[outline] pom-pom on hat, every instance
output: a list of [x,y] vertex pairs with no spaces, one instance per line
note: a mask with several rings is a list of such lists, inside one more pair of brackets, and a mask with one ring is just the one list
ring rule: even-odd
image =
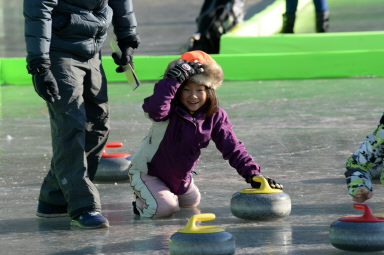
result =
[[[192,62],[195,60],[199,61],[202,65],[204,72],[191,76],[190,80],[191,80],[197,83],[205,85],[209,88],[216,89],[222,84],[224,75],[222,68],[218,64],[210,55],[204,52],[199,50],[191,51],[182,54],[181,59],[186,60]],[[175,66],[179,59],[178,59],[171,62],[168,66],[167,70]]]

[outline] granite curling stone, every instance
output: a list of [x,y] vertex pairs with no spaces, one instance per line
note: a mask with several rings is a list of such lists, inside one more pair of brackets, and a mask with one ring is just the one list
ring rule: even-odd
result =
[[226,254],[235,254],[235,238],[223,228],[215,226],[196,226],[196,221],[207,221],[215,219],[215,214],[211,213],[204,213],[202,214],[197,214],[192,216],[185,227],[179,230],[170,237],[169,244],[169,251],[171,255],[186,255],[213,254],[217,255]]
[[291,211],[291,201],[290,196],[282,191],[281,189],[271,188],[266,179],[262,176],[254,176],[253,180],[260,183],[260,188],[247,188],[233,194],[230,205],[232,214],[237,217],[248,220],[268,220],[288,216]]
[[113,182],[124,181],[129,179],[128,174],[128,168],[131,162],[131,154],[127,153],[116,152],[110,153],[106,152],[106,148],[118,148],[124,145],[120,142],[111,142],[107,143],[103,151],[95,176],[94,181],[99,182]]
[[364,214],[359,216],[345,216],[332,223],[329,230],[329,238],[332,245],[338,249],[351,251],[368,252],[379,251],[384,250],[384,218],[374,216],[368,205],[361,203],[355,203],[353,208],[364,210]]

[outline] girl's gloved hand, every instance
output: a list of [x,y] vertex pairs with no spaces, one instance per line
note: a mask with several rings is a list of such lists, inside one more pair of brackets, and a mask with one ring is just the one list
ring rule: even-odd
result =
[[[277,182],[271,178],[267,176],[263,176],[267,181],[268,183],[271,188],[280,189],[282,190],[283,189],[283,185]],[[261,184],[260,182],[254,181],[254,178],[252,178],[259,175],[254,175],[250,178],[249,182],[253,188],[260,188]]]
[[177,64],[166,73],[166,77],[168,77],[174,79],[180,83],[182,83],[189,79],[192,76],[199,73],[202,73],[204,70],[201,64],[196,60],[192,62],[180,59]]

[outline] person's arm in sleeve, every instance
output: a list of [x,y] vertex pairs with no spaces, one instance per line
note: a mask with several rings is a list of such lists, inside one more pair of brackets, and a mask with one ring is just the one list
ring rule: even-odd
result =
[[180,83],[173,79],[169,78],[164,78],[156,83],[154,87],[154,91],[152,95],[144,99],[144,103],[143,103],[142,107],[145,113],[147,113],[149,118],[153,119],[155,121],[161,121],[165,120],[168,116],[170,112],[171,108],[171,101],[175,96],[177,91],[180,86]]
[[52,30],[52,22],[51,15],[54,7],[58,4],[58,0],[24,0],[23,5],[23,12],[25,20],[25,38],[27,54],[27,61],[29,66],[36,63],[41,62],[45,62],[49,61],[49,54]]
[[27,54],[27,68],[29,73],[32,74],[32,79],[35,90],[39,96],[49,103],[53,103],[55,101],[60,99],[57,83],[50,69],[51,64],[49,55],[52,32],[52,20],[51,16],[54,7],[58,4],[58,0],[24,0],[23,7],[23,12],[25,19],[25,38]]
[[[253,188],[260,188],[260,183],[254,181],[253,177],[260,175],[260,167],[247,152],[244,144],[236,138],[236,136],[232,129],[232,125],[229,120],[227,115],[223,110],[216,116],[219,116],[218,122],[216,124],[212,134],[212,139],[215,143],[217,148],[222,154],[224,159],[229,161],[229,164],[236,169],[239,174],[244,177],[247,183],[250,183]],[[269,184],[272,188],[283,189],[283,185],[282,185],[271,178],[266,176],[264,176]]]
[[113,23],[114,32],[117,38],[117,43],[120,49],[122,54],[120,56],[115,53],[111,54],[115,62],[119,67],[115,70],[118,72],[123,72],[125,71],[123,67],[129,63],[133,68],[133,59],[134,49],[138,48],[140,43],[140,39],[136,32],[137,22],[135,14],[133,7],[132,0],[109,0],[108,4],[112,8],[113,12],[112,25]]
[[168,116],[170,112],[171,108],[171,102],[174,98],[177,91],[183,82],[187,81],[191,76],[200,73],[204,71],[200,63],[196,61],[191,62],[179,59],[175,63],[173,67],[166,71],[165,78],[161,80],[155,84],[154,91],[153,95],[144,99],[143,109],[145,113],[147,113],[149,117],[155,121],[161,121],[165,120]]
[[247,152],[245,146],[242,142],[238,140],[235,134],[232,129],[232,125],[228,118],[227,114],[221,110],[215,115],[216,120],[214,120],[215,124],[212,134],[212,139],[215,143],[217,148],[222,154],[224,159],[228,161],[231,166],[236,169],[239,174],[247,180],[251,179],[251,176],[260,174],[260,167]]

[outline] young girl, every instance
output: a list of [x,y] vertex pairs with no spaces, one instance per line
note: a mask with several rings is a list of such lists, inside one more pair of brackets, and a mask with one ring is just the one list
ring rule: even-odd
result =
[[[200,201],[200,193],[193,180],[191,174],[198,161],[201,149],[207,147],[210,140],[213,140],[216,146],[226,160],[250,183],[256,185],[252,181],[252,177],[260,174],[260,168],[247,152],[244,144],[236,138],[226,112],[218,106],[215,90],[223,83],[223,70],[209,55],[202,51],[192,51],[183,54],[179,59],[170,62],[165,72],[164,78],[156,83],[153,95],[144,99],[143,109],[145,113],[153,122],[151,129],[132,159],[132,163],[129,170],[130,184],[136,196],[136,200],[133,204],[135,213],[143,217],[167,217],[178,211],[180,207],[196,207]],[[277,189],[283,187],[268,177],[269,184]]]
[[384,184],[383,160],[384,158],[384,112],[378,126],[372,134],[368,135],[366,139],[354,153],[348,159],[346,163],[346,171],[345,173],[349,195],[350,194],[355,202],[363,202],[373,196],[371,178],[380,178],[381,183]]

